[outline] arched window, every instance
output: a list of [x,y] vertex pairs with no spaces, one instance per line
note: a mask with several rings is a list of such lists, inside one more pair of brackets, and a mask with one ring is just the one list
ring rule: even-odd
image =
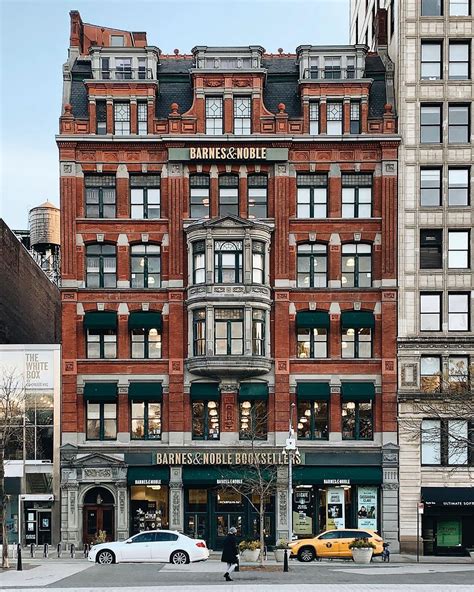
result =
[[297,248],[297,285],[302,288],[327,287],[327,245],[321,244],[300,244]]
[[374,316],[372,312],[355,311],[344,311],[341,316],[342,342],[342,358],[372,358],[372,348],[373,332],[375,324],[374,320]]
[[346,244],[342,245],[342,277],[341,279],[343,288],[354,287],[371,287],[372,283],[371,272],[372,266],[371,245],[360,243]]
[[237,175],[221,175],[219,178],[219,216],[232,215],[239,216],[239,179]]
[[248,178],[248,218],[253,219],[266,218],[268,214],[267,211],[267,187],[268,183],[266,175],[250,175]]
[[242,263],[243,255],[243,242],[240,240],[232,241],[215,241],[214,250],[215,268],[214,272],[215,276],[215,283],[242,283],[243,267]]
[[131,277],[130,284],[131,288],[160,288],[161,272],[160,245],[140,244],[131,246]]
[[91,244],[86,247],[86,287],[91,288],[116,288],[116,249],[115,245],[105,244]]

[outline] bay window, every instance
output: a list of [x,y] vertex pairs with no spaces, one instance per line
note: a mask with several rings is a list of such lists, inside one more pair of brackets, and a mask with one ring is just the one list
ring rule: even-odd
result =
[[205,241],[197,241],[192,244],[193,269],[193,284],[200,284],[205,283],[206,279],[205,274],[206,274],[205,251]]
[[243,274],[242,260],[243,256],[243,244],[241,240],[233,241],[215,241],[214,248],[215,277],[214,278],[215,283],[241,283]]
[[217,308],[214,312],[215,319],[214,323],[215,345],[214,350],[216,355],[243,355],[244,343],[244,320],[243,309],[237,308],[222,309]]

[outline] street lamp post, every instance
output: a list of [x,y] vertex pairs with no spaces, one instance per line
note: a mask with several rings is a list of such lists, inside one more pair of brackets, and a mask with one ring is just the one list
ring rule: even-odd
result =
[[288,535],[290,543],[293,539],[293,515],[292,511],[293,487],[292,471],[293,461],[293,456],[297,451],[295,434],[293,428],[293,413],[295,406],[293,402],[290,407],[289,432],[288,438],[286,442],[285,450],[288,455],[288,507],[287,505],[288,515],[287,519],[288,523]]

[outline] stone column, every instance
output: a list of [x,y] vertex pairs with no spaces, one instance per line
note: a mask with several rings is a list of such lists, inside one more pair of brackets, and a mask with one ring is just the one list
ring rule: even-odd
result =
[[385,541],[390,543],[390,550],[394,553],[398,553],[400,549],[399,542],[399,524],[398,520],[399,512],[399,478],[398,473],[399,447],[395,444],[387,444],[382,447],[382,456],[383,478],[381,501],[381,515],[382,535]]
[[288,521],[288,466],[282,466],[277,468],[277,481],[276,504],[276,514],[275,518],[276,522],[276,540],[283,538],[289,540],[290,535]]
[[170,470],[169,505],[169,526],[170,530],[176,530],[182,532],[184,531],[184,492],[182,480],[182,467],[171,467]]
[[[126,479],[116,482],[117,489],[116,502],[116,517],[117,521],[116,530],[118,540],[126,540],[129,536],[129,513],[128,492]],[[126,469],[120,469],[120,471],[125,477]]]

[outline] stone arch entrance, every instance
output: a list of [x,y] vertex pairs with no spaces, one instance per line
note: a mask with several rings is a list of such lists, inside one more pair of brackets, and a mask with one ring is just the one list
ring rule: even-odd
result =
[[106,532],[106,541],[114,540],[115,536],[115,499],[113,494],[107,489],[103,487],[94,487],[86,492],[83,503],[83,544],[89,544],[96,539],[100,531]]

